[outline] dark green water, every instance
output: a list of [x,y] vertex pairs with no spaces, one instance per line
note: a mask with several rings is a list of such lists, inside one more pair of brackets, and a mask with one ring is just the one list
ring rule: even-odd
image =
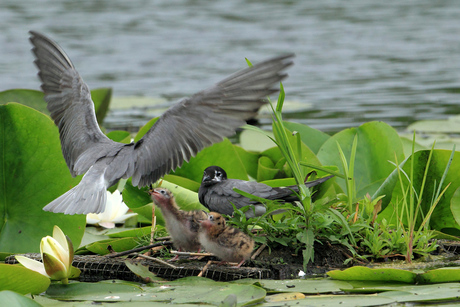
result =
[[[139,96],[162,97],[172,101],[203,89],[236,70],[245,66],[244,56],[256,62],[265,58],[287,52],[297,53],[296,64],[289,72],[291,77],[284,82],[288,100],[300,102],[301,108],[285,116],[320,129],[331,132],[373,120],[382,120],[401,130],[411,122],[423,119],[445,118],[450,114],[460,114],[460,4],[457,0],[445,1],[368,1],[354,0],[304,1],[300,0],[276,1],[239,0],[233,1],[150,1],[144,0],[52,1],[1,0],[0,8],[0,90],[15,88],[39,88],[27,33],[31,28],[49,34],[63,46],[90,87],[112,86],[115,96]],[[107,124],[113,126],[122,121],[127,125],[139,125],[147,121],[144,109],[112,113],[107,119]]]

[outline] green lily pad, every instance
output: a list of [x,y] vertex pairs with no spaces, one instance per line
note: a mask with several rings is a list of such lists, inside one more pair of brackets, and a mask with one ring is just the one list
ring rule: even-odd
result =
[[241,160],[248,175],[249,176],[253,178],[257,178],[258,165],[259,153],[255,152],[250,152],[239,146],[235,145],[234,144],[234,148],[238,154]]
[[399,288],[395,287],[394,291],[389,291],[377,294],[377,296],[391,298],[399,302],[421,302],[425,303],[444,302],[451,301],[453,302],[458,301],[458,294],[460,290],[460,285],[457,283],[442,283],[444,284],[413,286],[404,286]]
[[248,177],[246,171],[238,153],[234,146],[228,139],[224,139],[223,141],[212,145],[201,150],[196,156],[191,158],[189,162],[186,162],[172,174],[190,179],[196,182],[201,182],[203,174],[203,172],[208,166],[217,165],[221,167],[226,171],[229,178],[248,180]]
[[237,306],[253,304],[263,300],[266,294],[265,290],[257,286],[223,282],[217,282],[209,279],[198,277],[188,277],[167,283],[160,287],[146,288],[147,295],[152,297],[151,301],[166,301],[174,304],[187,303],[205,303],[219,306],[223,299],[232,294],[237,295]]
[[22,104],[28,106],[45,114],[49,115],[49,112],[46,107],[46,103],[44,100],[44,93],[40,91],[36,90],[26,89],[13,89],[0,92],[0,104],[5,104],[10,102],[14,102]]
[[107,137],[112,140],[116,142],[119,142],[127,144],[131,142],[131,135],[129,132],[125,131],[121,131],[117,130],[118,131],[112,131],[106,134]]
[[[442,190],[449,184],[449,188],[445,192],[433,212],[430,219],[430,228],[441,231],[444,229],[451,229],[450,234],[459,235],[460,231],[460,226],[458,222],[460,214],[460,199],[456,191],[460,185],[460,178],[458,175],[460,172],[460,164],[454,162],[460,160],[460,152],[455,152],[453,161],[443,183]],[[421,209],[424,216],[429,212],[432,198],[440,182],[451,155],[451,150],[437,150],[433,151],[421,203]],[[402,168],[409,175],[412,158],[414,160],[414,178],[412,184],[417,194],[420,190],[423,179],[426,165],[430,154],[430,150],[424,150],[414,153],[413,157],[409,157]],[[396,202],[401,200],[404,194],[399,183],[399,179],[395,170],[389,177],[387,181],[391,178],[399,184],[394,184],[394,189],[388,189],[385,193],[386,197],[383,200],[382,207],[389,199],[391,200],[386,209],[379,214],[379,218],[385,218],[390,222],[396,224],[395,210]],[[407,188],[408,185],[407,178],[402,180]],[[457,233],[452,232],[456,229]],[[390,182],[385,182],[383,185]]]
[[456,133],[460,132],[460,116],[452,116],[445,120],[428,120],[418,121],[408,126],[407,129],[409,131],[413,131],[429,133]]
[[261,156],[258,161],[258,168],[256,180],[260,182],[261,181],[274,179],[276,175],[280,172],[280,169],[275,168],[275,166],[271,159],[265,156]]
[[137,238],[145,236],[150,235],[151,229],[150,225],[149,227],[144,227],[124,230],[120,229],[116,232],[107,233],[107,235],[111,238],[120,238],[133,237],[137,237]]
[[328,272],[327,274],[334,279],[350,281],[389,281],[393,282],[414,283],[417,275],[416,273],[410,271],[397,269],[387,268],[369,268],[360,266],[356,266],[343,270],[336,270]]
[[200,185],[200,183],[189,179],[184,177],[173,175],[164,175],[164,180],[176,185],[183,187],[194,192],[198,192]]
[[300,133],[302,142],[308,146],[314,153],[318,153],[320,148],[330,137],[329,135],[323,132],[305,125],[298,123],[293,122],[283,121],[284,126],[291,131],[296,131]]
[[61,152],[58,130],[49,117],[35,110],[17,103],[10,103],[0,106],[0,194],[0,247],[2,252],[24,253],[33,252],[39,252],[40,238],[51,235],[54,225],[58,225],[71,239],[74,245],[78,246],[83,235],[86,221],[84,215],[66,215],[42,211],[44,206],[77,184],[81,178],[72,178]]
[[407,283],[396,282],[392,281],[371,281],[367,280],[363,281],[351,280],[346,281],[353,287],[349,288],[342,288],[341,290],[347,293],[357,293],[361,294],[378,293],[382,292],[391,291],[407,285]]
[[[356,195],[357,198],[363,197],[366,193],[372,194],[376,191],[368,190],[363,190],[363,188],[388,177],[395,168],[389,161],[395,162],[395,154],[399,162],[404,161],[404,156],[402,142],[396,130],[383,122],[370,122],[362,125],[357,128],[350,128],[339,132],[327,140],[321,147],[317,155],[323,165],[334,165],[338,167],[340,173],[344,173],[343,166],[340,157],[337,144],[338,143],[343,151],[348,162],[350,158],[352,146],[355,135],[358,135],[358,142],[355,162],[354,177],[357,191],[361,191],[361,194]],[[345,192],[346,190],[346,184],[344,179],[337,179],[336,181]]]
[[431,270],[419,275],[419,283],[440,283],[459,282],[460,280],[460,268],[456,267],[445,267],[447,268],[442,268]]
[[[44,94],[42,91],[27,89],[13,89],[0,92],[0,104],[5,104],[11,102],[15,102],[32,108],[49,116],[49,112],[47,109],[47,104],[44,99]],[[92,99],[95,105],[96,115],[98,123],[101,124],[108,110],[110,103],[111,98],[112,90],[111,88],[100,88],[91,90]]]
[[153,118],[142,127],[140,129],[134,139],[134,142],[136,142],[140,140],[150,129],[156,122],[159,118],[160,117],[157,117]]
[[112,282],[84,283],[72,282],[67,285],[57,284],[52,284],[46,292],[46,297],[66,301],[74,300],[79,301],[85,301],[87,300],[101,302],[107,302],[128,301],[139,295],[143,292],[142,288],[132,283],[118,282]]
[[[256,131],[245,129],[239,134],[239,142],[242,148],[248,151],[261,152],[273,147],[275,144],[271,139]],[[274,137],[272,132],[266,132],[273,137]]]
[[343,288],[352,287],[348,282],[322,278],[320,279],[304,279],[282,280],[261,280],[259,281],[262,287],[266,289],[268,293],[289,292],[300,292],[306,294],[330,293],[335,292],[339,292]]
[[[49,287],[50,283],[49,277],[44,276],[36,272],[19,265],[0,264],[0,289],[5,290],[9,290],[14,291],[21,294],[36,294],[40,293],[44,291]],[[4,303],[2,300],[2,304]]]
[[139,242],[138,243],[138,238],[131,237],[127,238],[119,238],[100,241],[95,242],[84,247],[95,254],[105,255],[110,253],[109,248],[108,250],[109,245],[116,252],[120,252],[132,249],[138,246]]
[[237,297],[238,306],[247,305],[262,301],[265,296],[265,290],[256,286],[222,282],[216,282],[205,278],[193,277],[189,277],[165,283],[157,284],[153,284],[142,289],[133,283],[120,282],[78,283],[71,283],[66,286],[55,284],[51,285],[46,292],[46,297],[67,301],[84,301],[107,302],[161,302],[177,304],[197,303],[219,305],[229,295],[234,293]]
[[[320,295],[318,296],[309,296],[304,299],[282,302],[282,306],[337,306],[344,307],[367,306],[386,306],[397,301],[392,298],[382,296],[370,295]],[[275,303],[270,303],[262,305],[265,307],[271,307],[280,306],[279,302]]]
[[33,300],[15,292],[7,290],[3,290],[5,291],[0,291],[0,300],[4,306],[12,306],[31,307],[38,307],[43,306]]

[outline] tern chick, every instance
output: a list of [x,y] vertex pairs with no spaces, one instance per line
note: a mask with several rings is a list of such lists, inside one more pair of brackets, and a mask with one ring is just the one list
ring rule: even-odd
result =
[[200,251],[200,244],[198,240],[198,231],[200,227],[199,221],[207,219],[207,213],[201,210],[187,211],[181,210],[176,203],[173,194],[168,190],[164,188],[155,188],[154,190],[150,190],[149,193],[155,203],[160,209],[165,220],[167,230],[172,239],[174,247],[180,251]]
[[236,228],[226,225],[225,219],[218,213],[214,212],[209,212],[207,220],[201,221],[201,225],[198,236],[200,242],[203,248],[225,262],[235,262],[239,263],[236,267],[240,267],[245,261],[249,259],[254,248],[254,240]]

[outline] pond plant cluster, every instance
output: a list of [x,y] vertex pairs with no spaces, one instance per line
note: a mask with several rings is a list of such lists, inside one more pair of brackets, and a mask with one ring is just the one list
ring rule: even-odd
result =
[[[203,170],[210,165],[218,165],[227,171],[229,178],[259,181],[275,187],[298,184],[300,201],[285,204],[274,201],[268,201],[240,192],[264,203],[268,211],[262,216],[248,219],[244,213],[252,208],[235,209],[234,215],[228,218],[228,223],[251,235],[259,246],[265,244],[269,250],[284,249],[302,258],[304,271],[315,261],[315,245],[341,246],[347,251],[346,265],[377,262],[394,257],[410,262],[437,250],[437,239],[457,239],[460,235],[460,173],[459,153],[455,151],[423,147],[416,142],[415,135],[410,139],[402,137],[385,122],[368,122],[358,127],[346,129],[331,136],[302,124],[284,121],[282,115],[284,92],[282,87],[277,103],[271,103],[273,124],[271,133],[247,124],[239,135],[239,142],[235,144],[226,139],[203,150],[177,170],[165,176],[159,185],[170,189],[183,210],[206,209],[199,203],[197,194]],[[76,255],[95,254],[103,255],[148,245],[151,239],[153,203],[145,188],[133,187],[129,179],[109,188],[110,192],[121,190],[124,202],[136,216],[128,219],[124,226],[106,230],[86,225],[86,216],[56,214],[43,211],[42,207],[77,184],[81,176],[72,179],[61,152],[58,130],[47,114],[42,92],[18,89],[0,92],[0,210],[2,217],[0,231],[0,256],[3,260],[10,255],[41,252],[40,242],[56,230],[61,242],[73,241]],[[148,285],[120,281],[91,284],[70,281],[67,285],[67,278],[78,276],[77,270],[66,267],[65,273],[39,274],[20,265],[0,264],[0,290],[14,290],[0,292],[1,301],[18,302],[28,306],[49,305],[58,300],[112,302],[167,302],[176,304],[195,303],[230,306],[263,303],[266,307],[278,300],[294,305],[297,299],[308,299],[310,305],[342,302],[349,306],[385,304],[418,300],[432,301],[450,299],[460,287],[457,283],[444,283],[441,296],[438,285],[428,285],[418,289],[413,283],[457,282],[460,274],[456,269],[422,275],[404,270],[373,272],[364,271],[330,272],[330,277],[338,279],[274,281],[248,280],[220,283],[204,278],[191,277],[169,282],[161,281],[147,273],[138,274],[150,280]],[[101,126],[110,104],[111,89],[92,90],[98,121]],[[112,140],[125,143],[139,140],[157,120],[152,118],[135,136],[125,131],[112,131],[106,134]],[[161,213],[156,209],[155,237],[167,236]],[[245,144],[256,144],[261,137],[272,141],[271,145],[258,151],[246,149]],[[335,177],[310,190],[303,185],[304,181],[329,176]],[[317,294],[338,293],[380,293],[372,297],[363,294],[323,296]],[[53,276],[61,276],[65,284],[49,280]],[[54,264],[44,260],[44,268]],[[280,209],[286,210],[281,214],[271,214]],[[161,256],[171,257],[166,250]]]

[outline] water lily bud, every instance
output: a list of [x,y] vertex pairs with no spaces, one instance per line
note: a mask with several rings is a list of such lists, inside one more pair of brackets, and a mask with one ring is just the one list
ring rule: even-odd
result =
[[54,280],[61,280],[65,285],[67,283],[72,271],[72,266],[71,266],[74,254],[73,246],[71,241],[62,231],[58,226],[54,226],[53,233],[53,237],[49,236],[42,238],[40,245],[40,249],[43,263],[21,256],[16,256],[16,259],[24,266],[41,274],[49,277]]

